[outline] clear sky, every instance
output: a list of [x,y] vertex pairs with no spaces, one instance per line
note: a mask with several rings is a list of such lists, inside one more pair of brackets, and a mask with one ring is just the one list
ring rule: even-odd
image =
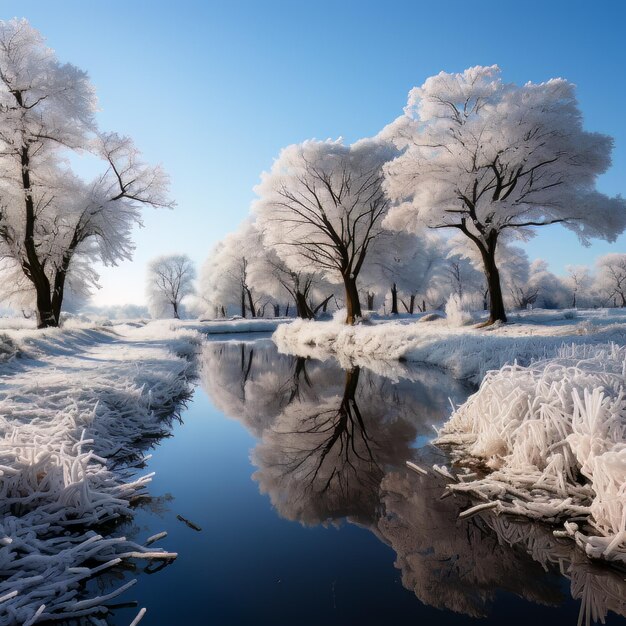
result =
[[[143,303],[146,262],[158,254],[186,252],[200,265],[215,241],[237,226],[247,213],[260,172],[269,167],[282,146],[309,138],[343,137],[349,142],[374,134],[401,113],[409,89],[439,71],[460,71],[472,65],[501,65],[504,80],[521,83],[561,76],[575,82],[587,129],[610,134],[616,139],[612,168],[598,183],[605,193],[626,195],[626,37],[626,2],[561,0],[392,1],[340,0],[279,1],[103,0],[0,0],[1,18],[25,17],[43,33],[60,58],[88,71],[99,95],[101,128],[131,135],[149,162],[161,162],[172,177],[172,193],[179,206],[173,211],[145,211],[145,227],[136,233],[135,261],[102,270],[102,288],[93,300],[99,304]],[[569,263],[589,263],[607,251],[626,251],[626,235],[611,246],[603,242],[583,249],[573,235],[557,226],[547,228],[526,247],[531,258],[544,257],[557,274]]]

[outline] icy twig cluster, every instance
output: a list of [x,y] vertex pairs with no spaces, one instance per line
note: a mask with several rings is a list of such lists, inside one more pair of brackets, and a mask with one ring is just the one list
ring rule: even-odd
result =
[[626,346],[612,344],[563,346],[554,357],[536,362],[526,367],[510,365],[487,374],[478,391],[456,410],[439,433],[438,445],[452,445],[457,460],[477,459],[492,471],[481,477],[459,475],[459,482],[450,484],[449,489],[456,492],[466,492],[494,505],[497,511],[522,515],[533,519],[564,523],[565,533],[571,535],[590,557],[626,562]]

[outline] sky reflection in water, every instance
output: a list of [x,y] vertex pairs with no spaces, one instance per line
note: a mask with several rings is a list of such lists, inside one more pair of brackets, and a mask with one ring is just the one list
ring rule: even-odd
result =
[[[625,584],[617,574],[592,567],[566,543],[555,542],[550,529],[487,515],[459,522],[458,511],[467,503],[454,498],[440,499],[445,484],[435,476],[421,477],[406,470],[404,462],[410,458],[424,465],[443,461],[426,441],[449,412],[449,400],[461,402],[470,391],[437,369],[390,365],[390,379],[365,369],[342,370],[337,364],[279,355],[269,339],[246,343],[207,341],[201,356],[201,382],[180,426],[155,451],[147,470],[157,472],[151,487],[152,501],[139,509],[127,534],[140,541],[164,529],[170,534],[161,545],[180,554],[174,563],[151,576],[139,575],[139,584],[125,594],[149,609],[143,623],[150,624],[383,624],[409,623],[466,624],[481,616],[480,624],[577,624],[581,602],[571,598],[587,594],[586,612],[598,607],[624,613]],[[138,608],[117,609],[109,620],[111,624],[129,624]],[[178,513],[202,527],[198,533],[175,518]],[[623,623],[623,619],[611,613],[606,623]],[[109,590],[112,574],[97,583]],[[142,571],[118,574],[127,579]]]

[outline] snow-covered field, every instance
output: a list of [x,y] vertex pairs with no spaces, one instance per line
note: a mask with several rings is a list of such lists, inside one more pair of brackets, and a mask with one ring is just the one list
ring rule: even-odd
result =
[[98,532],[104,522],[112,523],[128,514],[150,479],[137,471],[151,440],[166,434],[170,419],[189,392],[195,351],[203,336],[274,331],[273,339],[282,351],[320,358],[335,356],[341,363],[362,365],[392,378],[405,377],[403,361],[419,361],[446,368],[459,378],[482,383],[478,392],[456,410],[439,435],[439,444],[451,448],[455,467],[437,470],[449,479],[448,490],[469,494],[479,505],[473,512],[507,512],[558,523],[562,534],[573,538],[592,557],[626,562],[626,310],[600,310],[572,312],[530,312],[512,316],[512,324],[487,328],[451,327],[446,320],[424,315],[392,321],[374,317],[352,328],[339,323],[277,320],[175,321],[131,321],[99,325],[70,320],[63,329],[35,330],[27,323],[0,322],[0,625],[88,615],[96,625],[105,599],[84,597],[82,582],[123,559],[173,559],[176,555]]
[[[30,329],[5,330],[0,342],[0,503],[0,624],[29,624],[45,620],[93,615],[92,623],[100,623],[94,615],[104,610],[101,605],[111,597],[86,598],[81,595],[81,585],[86,579],[126,559],[172,559],[177,555],[133,543],[122,537],[100,536],[97,529],[130,513],[133,502],[140,497],[151,476],[141,476],[131,466],[140,465],[149,440],[168,432],[168,422],[190,390],[191,363],[187,357],[194,351],[199,335],[168,323],[158,322],[150,324],[127,324],[109,328],[79,327],[38,331]],[[116,590],[123,592],[132,582]]]

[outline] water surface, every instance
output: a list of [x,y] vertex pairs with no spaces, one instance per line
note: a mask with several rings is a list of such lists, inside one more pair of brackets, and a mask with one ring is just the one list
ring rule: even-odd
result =
[[[462,402],[470,390],[432,367],[387,368],[391,378],[363,369],[344,370],[335,363],[279,355],[269,339],[250,342],[207,341],[201,356],[201,382],[173,434],[158,445],[145,471],[157,471],[150,489],[153,499],[140,508],[125,534],[140,542],[163,529],[169,533],[161,545],[180,554],[175,562],[155,573],[157,566],[110,573],[96,583],[107,591],[134,576],[140,582],[122,596],[149,610],[141,625],[206,624],[225,625],[392,624],[577,624],[582,602],[573,595],[586,597],[582,618],[596,606],[624,612],[625,587],[621,576],[593,567],[567,543],[555,542],[549,528],[486,516],[459,522],[457,513],[469,504],[456,498],[439,499],[446,483],[432,475],[421,477],[406,469],[406,459],[425,465],[446,460],[428,442],[449,411],[449,401]],[[139,608],[119,607],[109,617],[110,624],[129,624]],[[203,529],[198,532],[176,519],[180,514]],[[623,619],[610,612],[607,624],[624,623]]]

